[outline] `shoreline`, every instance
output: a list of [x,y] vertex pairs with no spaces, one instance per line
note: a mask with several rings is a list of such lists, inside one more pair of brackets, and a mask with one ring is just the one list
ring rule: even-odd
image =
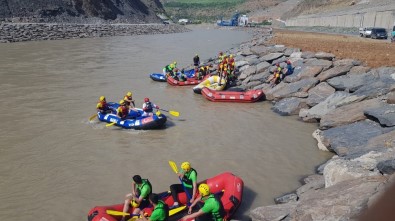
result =
[[117,36],[139,35],[154,34],[165,34],[187,32],[191,30],[183,26],[170,24],[170,25],[151,23],[153,24],[124,24],[120,23],[114,24],[91,24],[45,23],[0,23],[0,43],[8,43],[29,41],[52,40],[74,39],[79,38],[91,38]]
[[[318,123],[318,128],[312,135],[317,141],[317,146],[320,150],[334,152],[334,156],[322,165],[317,165],[315,174],[306,175],[300,187],[290,193],[274,198],[275,205],[264,206],[249,210],[249,216],[254,221],[287,220],[349,220],[354,219],[373,204],[384,192],[387,186],[395,181],[395,67],[383,67],[371,68],[366,66],[360,61],[349,58],[338,58],[334,54],[323,51],[319,52],[303,51],[298,48],[290,48],[270,42],[273,37],[268,28],[258,29],[250,29],[254,34],[252,39],[243,43],[239,47],[230,49],[225,54],[235,54],[236,67],[239,71],[235,87],[247,90],[252,89],[262,89],[265,93],[267,100],[273,102],[272,111],[284,116],[297,115],[300,120],[309,123]],[[287,59],[291,61],[295,69],[294,73],[272,88],[265,81],[273,72],[278,62],[282,68],[286,66]]]

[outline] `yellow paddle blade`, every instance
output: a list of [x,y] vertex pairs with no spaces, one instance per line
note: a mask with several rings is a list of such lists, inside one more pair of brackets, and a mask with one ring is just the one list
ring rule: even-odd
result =
[[89,121],[92,121],[95,117],[96,119],[97,114],[92,115],[89,119]]
[[139,217],[137,216],[135,216],[131,218],[127,221],[134,221],[138,220]]
[[173,161],[169,161],[169,164],[171,168],[172,168],[175,173],[178,173],[178,169],[176,163]]
[[179,117],[178,116],[181,114],[179,112],[170,110],[169,113],[173,116]]
[[107,124],[106,123],[106,127],[109,127],[114,125],[115,124],[117,123],[115,122]]
[[106,213],[110,215],[121,216],[127,216],[131,214],[129,213],[125,213],[120,211],[110,210],[106,210]]
[[171,216],[185,209],[186,208],[188,208],[186,206],[182,206],[177,208],[176,208],[169,211],[169,216]]

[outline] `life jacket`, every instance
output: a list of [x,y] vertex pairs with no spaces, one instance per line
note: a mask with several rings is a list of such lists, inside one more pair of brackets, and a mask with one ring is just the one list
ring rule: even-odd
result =
[[105,111],[109,109],[108,104],[104,101],[100,101],[98,105],[98,109]]
[[146,112],[153,112],[153,107],[151,102],[145,102],[146,105],[144,109],[142,109]]
[[148,193],[146,197],[144,197],[144,200],[148,200],[149,195],[152,193],[152,185],[148,179],[142,179],[142,185],[139,187],[137,187],[137,195],[140,196],[141,192],[141,191],[145,185],[149,185],[150,188],[150,192]]
[[174,69],[169,65],[167,65],[165,68],[166,71],[170,72]]
[[124,99],[123,99],[127,106],[130,106],[130,102],[127,100],[132,100],[132,97],[130,96],[125,96]]
[[164,219],[157,220],[160,221],[168,221],[169,213],[169,209],[168,205],[161,200],[159,200],[158,203],[154,209],[154,211],[157,210],[163,210],[163,211],[166,216]]
[[118,116],[122,118],[126,118],[126,117],[128,114],[128,109],[124,106],[119,106],[117,110],[118,112]]
[[192,185],[192,181],[190,177],[193,171],[195,171],[197,177],[197,171],[195,169],[191,168],[190,171],[186,172],[183,177],[182,180],[185,184],[190,185]]
[[211,211],[211,214],[214,221],[222,221],[224,217],[225,213],[223,206],[220,200],[214,194],[210,194],[206,200],[206,201],[210,199],[213,200],[215,200],[218,205],[218,210],[216,211]]

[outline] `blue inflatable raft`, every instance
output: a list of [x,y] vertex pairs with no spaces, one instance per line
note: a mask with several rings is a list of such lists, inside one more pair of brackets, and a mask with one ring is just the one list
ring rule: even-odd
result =
[[[151,73],[150,76],[151,79],[155,81],[161,82],[165,82],[167,81],[166,76],[162,73]],[[189,69],[191,70],[187,70],[183,73],[188,77],[186,78],[190,78],[194,77],[195,72],[194,69]],[[176,73],[179,75],[180,75],[180,72]]]
[[163,127],[167,121],[167,117],[161,113],[157,113],[150,116],[141,116],[145,112],[141,109],[136,108],[135,110],[130,110],[127,119],[123,120],[117,115],[115,110],[119,107],[119,103],[108,102],[109,107],[113,110],[112,113],[103,114],[99,112],[97,114],[99,120],[109,123],[115,123],[115,125],[126,129],[146,130],[153,129],[157,129]]

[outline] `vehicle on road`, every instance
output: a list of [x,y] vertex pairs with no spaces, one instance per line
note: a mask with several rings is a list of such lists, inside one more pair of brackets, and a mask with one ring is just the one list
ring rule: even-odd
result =
[[388,38],[388,34],[385,28],[372,28],[370,36],[373,39],[386,39]]
[[370,37],[371,35],[372,27],[364,27],[366,28],[361,27],[360,29],[359,27],[359,35],[362,37]]
[[395,42],[395,27],[394,25],[391,33],[391,42]]

